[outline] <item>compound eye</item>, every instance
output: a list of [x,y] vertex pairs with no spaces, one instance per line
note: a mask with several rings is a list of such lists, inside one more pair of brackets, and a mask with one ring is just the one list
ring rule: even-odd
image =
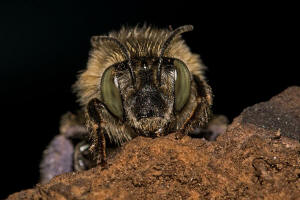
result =
[[174,65],[176,69],[176,73],[175,88],[175,107],[176,111],[180,111],[184,106],[187,102],[188,99],[190,95],[191,84],[190,73],[187,67],[182,61],[178,60],[174,60]]
[[123,109],[122,105],[121,96],[119,90],[117,86],[117,81],[115,76],[113,73],[114,67],[108,67],[103,74],[101,82],[101,93],[103,101],[103,102],[111,113],[120,119],[124,118],[123,117]]

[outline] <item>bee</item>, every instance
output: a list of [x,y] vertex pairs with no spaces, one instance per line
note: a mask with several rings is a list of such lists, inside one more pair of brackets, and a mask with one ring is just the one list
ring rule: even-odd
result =
[[[153,137],[159,137],[172,133],[176,133],[176,137],[180,138],[196,130],[206,127],[211,116],[212,92],[204,76],[205,67],[202,63],[199,55],[191,52],[190,49],[182,38],[182,33],[192,31],[193,25],[186,25],[175,29],[159,29],[147,26],[128,28],[123,28],[118,32],[111,32],[106,36],[92,36],[91,41],[92,47],[86,69],[79,74],[78,81],[73,85],[82,109],[77,115],[69,113],[63,118],[59,136],[56,136],[44,153],[44,158],[41,165],[42,180],[48,180],[56,174],[74,170],[80,171],[100,164],[103,168],[107,167],[107,143],[119,146],[138,136]],[[81,141],[74,146],[72,141],[77,139]],[[69,149],[63,153],[59,146]]]

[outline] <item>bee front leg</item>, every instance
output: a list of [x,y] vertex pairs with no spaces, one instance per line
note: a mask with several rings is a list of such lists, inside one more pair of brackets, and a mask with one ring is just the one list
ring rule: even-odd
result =
[[103,168],[107,168],[106,153],[106,143],[104,133],[104,125],[105,123],[102,118],[101,115],[102,114],[104,109],[106,109],[103,103],[99,100],[95,98],[88,103],[87,108],[87,127],[91,135],[92,141],[91,149],[94,154],[95,152],[97,163],[97,165],[99,165]]

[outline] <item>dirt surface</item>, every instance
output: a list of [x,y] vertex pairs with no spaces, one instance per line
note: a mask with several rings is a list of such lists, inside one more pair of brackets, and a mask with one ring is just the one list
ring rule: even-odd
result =
[[269,101],[255,105],[244,110],[239,117],[235,118],[233,122],[228,128],[225,134],[219,136],[215,142],[211,142],[201,139],[193,138],[186,136],[180,140],[176,140],[173,134],[163,137],[154,139],[142,137],[138,137],[125,145],[119,154],[109,161],[109,169],[102,170],[98,167],[83,172],[69,173],[57,176],[47,184],[38,184],[34,189],[26,190],[11,195],[7,199],[57,199],[61,200],[68,199],[161,199],[290,199],[300,199],[300,145],[299,141],[300,129],[300,87],[291,87]]

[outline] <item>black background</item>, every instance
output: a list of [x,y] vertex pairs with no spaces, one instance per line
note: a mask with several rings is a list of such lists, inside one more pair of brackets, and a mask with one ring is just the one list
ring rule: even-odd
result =
[[208,69],[206,74],[215,94],[214,111],[228,116],[231,120],[236,116],[246,107],[266,100],[292,85],[299,85],[299,73],[297,75],[299,47],[297,30],[299,23],[295,5],[231,3],[210,5],[202,3],[198,4],[185,1],[179,2],[156,2],[152,1],[124,2],[120,3],[115,1],[79,3],[80,2],[40,3],[42,1],[28,1],[21,3],[5,3],[1,1],[0,6],[0,47],[1,58],[0,62],[1,110],[1,142],[0,146],[1,178],[1,186],[0,199],[11,193],[32,187],[37,183],[39,175],[39,164],[43,150],[54,135],[58,133],[59,118],[64,112],[78,110],[75,97],[70,89],[75,80],[78,71],[85,68],[88,56],[90,36],[105,34],[109,31],[118,29],[123,25],[132,26],[146,22],[164,28],[170,25],[174,28],[187,24],[193,24],[195,28],[193,32],[187,33],[183,35],[193,52],[199,53]]

